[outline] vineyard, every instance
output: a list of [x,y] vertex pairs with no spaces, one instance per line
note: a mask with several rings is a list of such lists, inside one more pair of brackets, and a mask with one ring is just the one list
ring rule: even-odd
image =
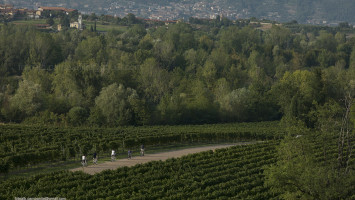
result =
[[126,167],[111,171],[107,171],[94,175],[88,175],[78,171],[74,173],[65,171],[48,174],[39,175],[23,179],[11,179],[2,183],[0,189],[0,199],[13,199],[16,197],[58,197],[70,199],[190,199],[277,199],[278,195],[270,192],[268,188],[264,186],[263,167],[276,162],[276,152],[277,140],[252,145],[236,146],[230,148],[194,154],[177,159],[170,159],[164,162],[160,161],[156,161],[145,164],[137,165],[130,168]]
[[102,155],[108,155],[111,149],[123,149],[137,147],[141,144],[150,145],[154,145],[189,142],[191,143],[202,142],[216,142],[227,141],[229,142],[247,140],[264,140],[282,137],[283,132],[278,123],[279,122],[263,122],[261,123],[249,123],[229,124],[207,125],[169,126],[133,127],[107,128],[63,128],[42,126],[0,125],[0,173],[6,173],[11,170],[20,168],[45,162],[52,162],[62,160],[79,159],[82,154],[87,155],[96,152]]

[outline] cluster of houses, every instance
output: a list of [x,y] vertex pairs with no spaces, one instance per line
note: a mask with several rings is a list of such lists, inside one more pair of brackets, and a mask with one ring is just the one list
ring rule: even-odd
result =
[[[16,19],[37,19],[44,18],[48,17],[48,15],[52,16],[52,14],[64,13],[64,14],[68,15],[73,12],[79,12],[75,9],[70,9],[62,7],[40,7],[36,10],[33,10],[25,8],[16,8],[12,5],[0,5],[0,16],[5,16],[9,19],[13,18]],[[156,19],[150,19],[138,18],[144,21],[148,25],[154,26],[157,22],[163,23],[166,25],[170,24],[179,23],[179,20],[165,20],[167,21]],[[75,28],[83,31],[84,27],[82,20],[82,16],[79,14],[78,20],[70,23],[70,28]],[[47,24],[32,24],[39,29],[55,29],[61,31],[63,28],[61,24],[56,25],[56,27],[52,27],[51,25]],[[18,23],[14,22],[14,24],[22,24]]]
[[[43,13],[46,12],[52,13],[57,12],[55,13],[61,12],[67,15],[68,15],[73,12],[77,12],[77,10],[75,9],[70,9],[62,7],[40,7],[36,10],[33,10],[25,8],[16,8],[15,9],[13,5],[1,5],[0,3],[0,16],[5,16],[9,18],[14,18],[15,16],[19,16],[22,18],[34,19],[38,19],[43,18]],[[79,21],[70,23],[70,28],[75,28],[81,30],[83,29],[82,18],[80,14],[78,20]],[[46,29],[50,28],[50,25],[46,24],[39,24],[38,23],[37,28],[42,29]],[[60,24],[59,24],[57,28],[60,31],[62,28]]]
[[27,16],[28,18],[35,19],[41,18],[43,12],[49,11],[50,12],[62,12],[66,14],[77,11],[76,9],[70,9],[62,7],[40,7],[36,10],[33,10],[25,8],[14,8],[14,6],[12,5],[1,5],[0,3],[0,15],[9,16],[14,16],[17,14],[24,15],[22,16]]
[[0,15],[9,17],[11,18],[15,16],[21,14],[19,15],[27,16],[28,18],[37,19],[41,17],[35,13],[37,11],[24,8],[15,9],[13,5],[1,5],[0,3]]

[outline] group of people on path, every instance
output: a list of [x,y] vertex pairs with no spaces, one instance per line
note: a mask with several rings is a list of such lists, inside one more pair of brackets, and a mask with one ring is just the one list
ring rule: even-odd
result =
[[[111,160],[112,162],[116,160],[116,154],[115,150],[112,150],[111,153]],[[93,154],[93,164],[97,164],[98,158],[97,154],[95,151]],[[87,166],[86,156],[84,154],[82,157],[82,163],[83,167],[86,166]],[[140,150],[140,156],[144,156],[144,154],[145,148],[143,144],[142,143]],[[129,148],[128,153],[128,159],[132,159],[132,153],[133,153]]]
[[[95,151],[93,154],[93,164],[97,164],[98,159],[97,154]],[[86,156],[84,155],[83,154],[82,159],[81,164],[82,162],[83,167],[86,166],[87,166],[88,162],[87,164]]]

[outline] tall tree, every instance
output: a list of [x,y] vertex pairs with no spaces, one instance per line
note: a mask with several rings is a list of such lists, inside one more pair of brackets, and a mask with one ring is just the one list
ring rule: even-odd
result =
[[19,87],[17,90],[15,94],[11,99],[11,106],[18,109],[26,115],[31,116],[43,109],[45,97],[45,95],[40,85],[27,80],[24,80],[19,83]]
[[132,123],[134,113],[133,112],[130,104],[129,99],[137,99],[138,97],[136,91],[130,88],[125,88],[122,84],[118,85],[115,83],[105,87],[104,87],[95,101],[95,105],[99,108],[106,119],[107,124],[111,126],[126,125]]

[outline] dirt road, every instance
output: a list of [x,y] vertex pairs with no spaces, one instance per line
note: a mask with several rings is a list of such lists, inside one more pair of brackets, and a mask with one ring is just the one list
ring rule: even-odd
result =
[[84,172],[92,175],[108,169],[112,170],[120,167],[129,166],[127,167],[133,166],[137,164],[146,163],[152,161],[157,161],[161,160],[163,161],[170,158],[176,158],[181,157],[185,155],[211,150],[222,148],[226,148],[231,146],[251,144],[251,142],[242,142],[240,143],[230,144],[211,146],[199,147],[180,150],[175,151],[171,151],[153,154],[145,154],[145,156],[141,157],[140,156],[136,157],[132,157],[132,159],[126,159],[128,158],[120,159],[119,159],[113,162],[107,162],[96,165],[91,165],[87,167],[81,168],[83,167],[73,169],[69,171],[84,171]]

